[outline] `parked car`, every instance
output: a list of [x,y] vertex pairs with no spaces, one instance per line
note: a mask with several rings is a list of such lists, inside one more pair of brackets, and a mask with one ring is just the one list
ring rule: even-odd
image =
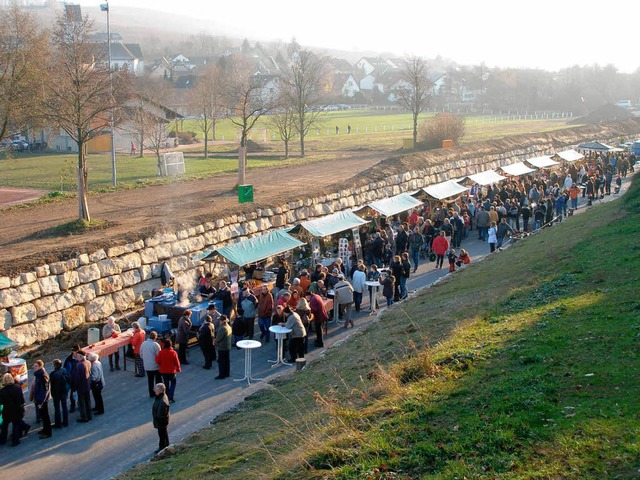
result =
[[23,140],[13,140],[12,142],[12,146],[15,151],[19,151],[19,152],[28,150],[29,146],[28,142],[27,142]]

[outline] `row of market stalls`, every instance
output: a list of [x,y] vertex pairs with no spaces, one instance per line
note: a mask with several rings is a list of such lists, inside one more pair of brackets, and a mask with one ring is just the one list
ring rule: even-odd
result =
[[[495,170],[489,170],[428,186],[417,191],[404,193],[385,199],[377,200],[357,209],[341,211],[323,217],[305,221],[293,227],[277,230],[194,256],[194,260],[219,264],[237,270],[242,267],[257,264],[271,258],[296,250],[298,254],[293,257],[306,260],[295,262],[306,266],[313,266],[316,262],[331,263],[336,257],[326,253],[330,251],[343,259],[349,259],[354,253],[358,258],[362,258],[359,229],[377,217],[392,217],[420,206],[425,202],[417,197],[439,201],[455,198],[466,193],[470,188],[464,184],[492,185],[509,177],[516,177],[532,173],[539,169],[553,168],[563,162],[571,163],[584,158],[583,154],[575,150],[565,150],[550,156],[542,156],[503,166]],[[615,151],[616,149],[597,142],[580,145],[576,148],[587,151]]]

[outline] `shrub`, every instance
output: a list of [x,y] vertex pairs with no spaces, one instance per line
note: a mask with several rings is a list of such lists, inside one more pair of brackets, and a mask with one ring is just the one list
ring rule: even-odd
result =
[[422,124],[419,134],[419,143],[422,148],[429,149],[441,148],[443,140],[452,140],[454,145],[458,144],[465,134],[465,121],[463,117],[449,113],[438,113],[434,118],[426,121]]

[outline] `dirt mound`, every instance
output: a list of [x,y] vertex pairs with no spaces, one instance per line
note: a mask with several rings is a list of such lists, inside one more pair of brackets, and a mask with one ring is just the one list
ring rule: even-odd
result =
[[607,104],[585,116],[573,120],[569,123],[573,125],[586,124],[595,124],[612,122],[625,121],[633,117],[633,114],[627,109],[611,104]]

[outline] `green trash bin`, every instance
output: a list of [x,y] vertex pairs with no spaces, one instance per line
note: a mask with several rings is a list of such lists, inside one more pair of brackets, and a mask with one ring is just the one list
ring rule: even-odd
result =
[[238,185],[238,199],[239,203],[248,203],[253,202],[253,184],[248,184],[246,185]]

